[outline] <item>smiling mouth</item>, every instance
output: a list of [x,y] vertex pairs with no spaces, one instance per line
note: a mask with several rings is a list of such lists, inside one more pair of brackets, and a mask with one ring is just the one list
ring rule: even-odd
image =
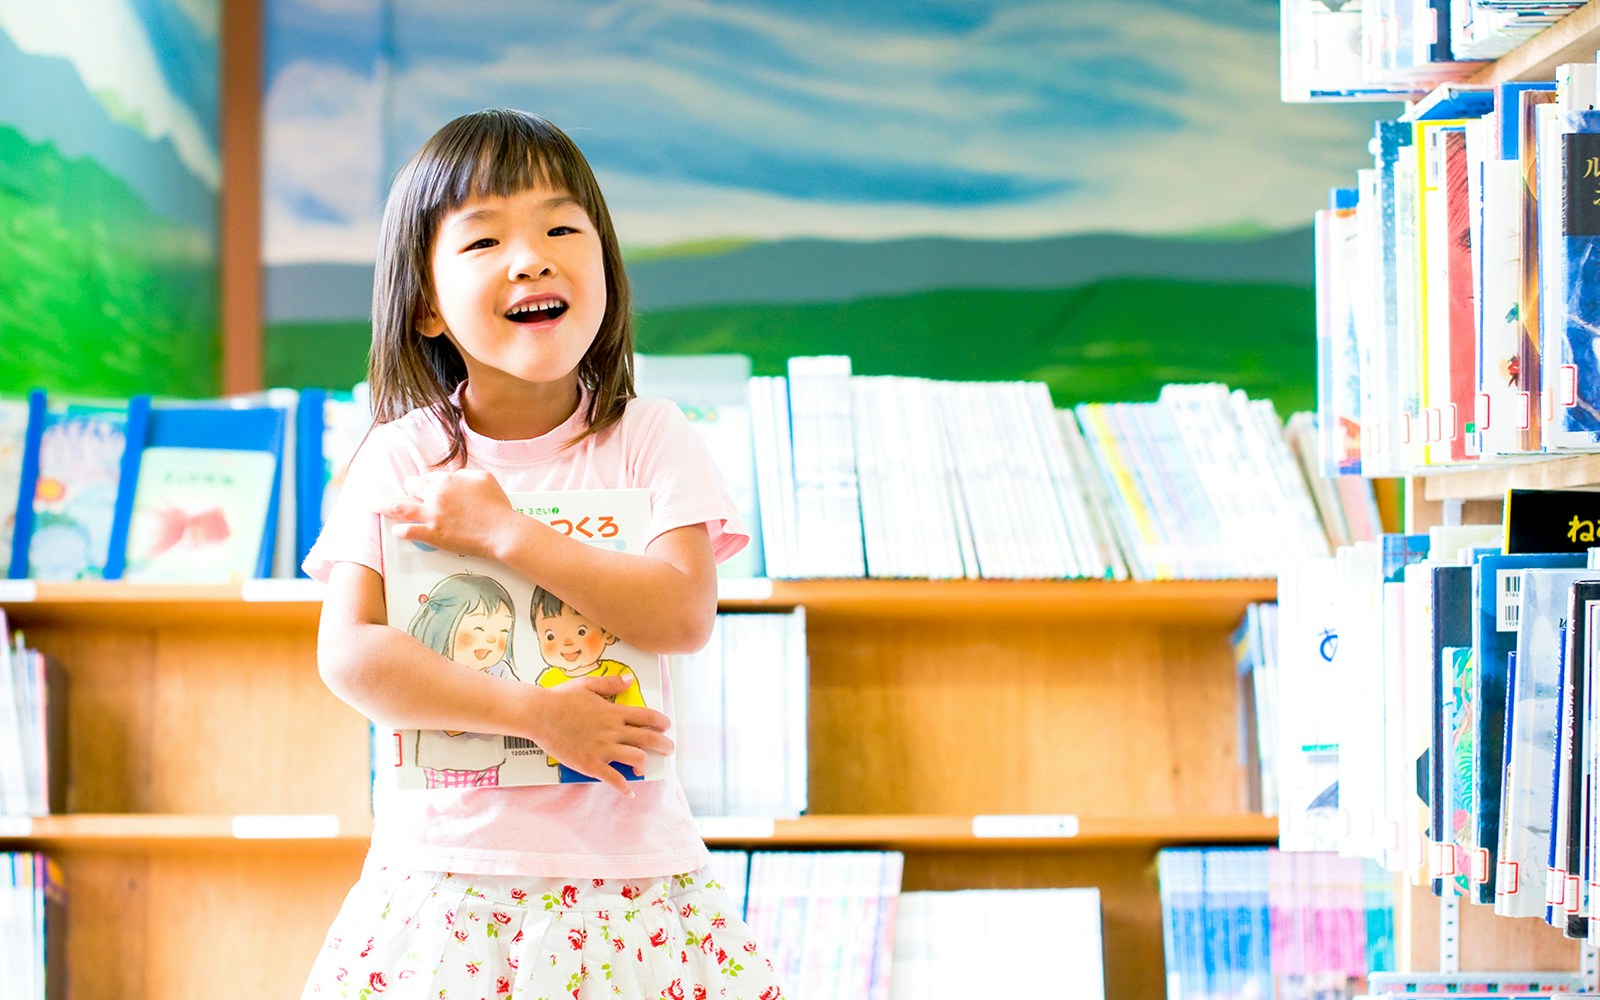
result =
[[561,317],[570,308],[566,302],[559,300],[547,300],[518,306],[505,313],[507,320],[518,323],[529,324],[553,321]]

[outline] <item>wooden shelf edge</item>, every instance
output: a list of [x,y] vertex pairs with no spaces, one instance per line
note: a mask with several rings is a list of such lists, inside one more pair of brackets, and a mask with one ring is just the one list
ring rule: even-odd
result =
[[959,850],[977,852],[1005,849],[1065,850],[1102,847],[1232,843],[1263,844],[1278,840],[1277,818],[1251,815],[1149,818],[1079,818],[1074,835],[1018,835],[978,836],[974,831],[976,817],[968,815],[926,816],[886,815],[818,816],[773,821],[769,835],[708,836],[707,843],[715,847],[786,848],[869,847],[906,850]]
[[[1277,841],[1277,819],[1255,815],[1145,818],[1080,818],[1073,836],[975,835],[975,816],[854,815],[850,816],[811,816],[770,822],[763,833],[707,836],[713,847],[787,848],[870,847],[916,850],[939,849],[979,851],[1022,848],[1057,850],[1098,847],[1233,843],[1260,845]],[[127,850],[191,849],[210,846],[313,847],[319,844],[338,849],[365,849],[373,832],[370,818],[339,819],[329,816],[247,816],[164,814],[52,815],[28,819],[0,818],[0,844],[8,849]]]
[[[725,611],[772,611],[804,606],[809,613],[827,616],[920,617],[948,614],[952,604],[967,609],[1061,619],[1119,616],[1155,623],[1233,623],[1249,602],[1275,600],[1276,582],[1270,579],[1132,582],[1095,580],[915,580],[849,579],[792,581],[780,580],[733,581],[725,586],[718,606]],[[159,625],[178,620],[202,622],[253,621],[314,626],[321,608],[320,589],[309,581],[253,581],[268,586],[135,584],[113,581],[32,584],[28,581],[0,581],[0,604],[18,624],[83,621],[85,606],[94,607],[94,623]]]
[[1541,489],[1559,489],[1600,488],[1600,454],[1582,454],[1531,461],[1497,464],[1486,468],[1430,471],[1417,475],[1424,483],[1424,497],[1429,501],[1486,499],[1503,500],[1506,490],[1512,488]]
[[1551,79],[1557,66],[1571,62],[1592,62],[1600,45],[1600,0],[1591,1],[1575,10],[1514,50],[1469,77],[1469,82],[1490,85],[1508,81]]

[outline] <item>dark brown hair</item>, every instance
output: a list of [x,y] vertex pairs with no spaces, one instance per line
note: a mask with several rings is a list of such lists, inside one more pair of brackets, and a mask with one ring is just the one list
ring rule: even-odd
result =
[[449,435],[452,447],[436,465],[466,462],[466,443],[460,407],[450,398],[467,374],[464,360],[447,337],[423,337],[417,328],[421,312],[435,300],[430,263],[438,227],[443,217],[473,198],[510,196],[540,185],[568,193],[585,210],[601,241],[608,301],[596,337],[578,366],[579,381],[587,392],[587,429],[566,444],[606,429],[620,419],[634,392],[631,296],[614,227],[599,185],[581,151],[562,130],[537,114],[496,108],[463,115],[441,127],[399,172],[389,192],[382,221],[373,295],[373,333],[368,375],[376,424],[391,421],[416,408],[429,408]]

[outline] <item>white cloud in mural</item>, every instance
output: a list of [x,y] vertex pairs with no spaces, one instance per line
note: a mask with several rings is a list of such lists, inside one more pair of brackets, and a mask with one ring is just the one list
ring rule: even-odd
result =
[[371,261],[376,245],[381,206],[382,145],[380,91],[376,78],[300,60],[275,75],[265,99],[263,253],[267,264],[312,260],[354,262]]
[[45,4],[27,0],[0,0],[0,27],[22,51],[37,55],[61,57],[70,62],[88,90],[95,94],[113,117],[135,128],[150,139],[169,141],[188,170],[214,190],[220,186],[220,165],[217,151],[188,106],[170,89],[144,25],[125,2]]
[[462,0],[445,8],[418,0],[396,0],[389,149],[409,153],[449,117],[484,106],[524,107],[544,113],[570,131],[596,167],[626,242],[642,246],[718,237],[776,238],[802,236],[875,239],[914,235],[1017,237],[1096,231],[1167,233],[1305,226],[1331,186],[1352,184],[1375,118],[1397,107],[1289,107],[1278,102],[1277,21],[1254,6],[1115,0],[1061,4],[1054,0],[814,9],[794,2],[730,4],[677,0],[540,4],[537,18],[505,0]]

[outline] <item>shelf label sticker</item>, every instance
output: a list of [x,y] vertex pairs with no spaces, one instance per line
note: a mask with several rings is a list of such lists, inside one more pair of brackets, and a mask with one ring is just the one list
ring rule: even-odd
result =
[[773,584],[770,578],[731,578],[718,580],[718,595],[721,600],[762,600],[771,599],[773,592]]
[[24,838],[32,835],[33,822],[30,816],[0,816],[0,838]]
[[320,602],[323,596],[323,585],[317,581],[308,579],[250,579],[241,583],[241,599],[246,602]]
[[237,839],[330,839],[339,836],[339,821],[336,816],[324,814],[306,815],[238,815],[232,819],[232,835]]
[[1079,818],[1072,814],[1052,815],[978,815],[973,818],[972,827],[973,836],[977,838],[1074,838],[1079,834]]
[[0,603],[31,603],[37,599],[37,583],[32,580],[0,580]]
[[740,840],[769,839],[775,835],[775,821],[769,818],[755,817],[696,817],[695,822],[697,830],[703,839]]

